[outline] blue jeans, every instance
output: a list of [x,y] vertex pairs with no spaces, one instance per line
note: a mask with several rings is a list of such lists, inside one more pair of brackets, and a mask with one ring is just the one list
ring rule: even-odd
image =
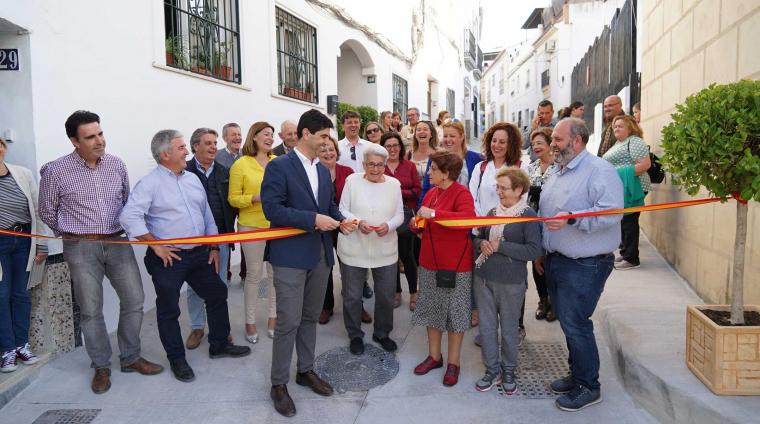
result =
[[552,305],[566,338],[566,342],[569,353],[569,361],[571,375],[576,383],[593,390],[597,390],[601,387],[598,380],[600,363],[597,345],[595,340],[593,323],[591,319],[604,288],[605,283],[613,268],[615,258],[611,253],[592,257],[573,259],[557,253],[547,255],[545,265],[549,295],[552,300]]
[[[204,329],[206,325],[206,312],[203,299],[195,293],[192,288],[188,286],[187,293],[187,297],[188,311],[191,329]],[[228,267],[228,263],[230,255],[230,250],[229,245],[225,244],[219,246],[219,253],[220,261],[218,274],[220,278],[227,286],[229,288],[227,277]]]
[[26,269],[29,257],[31,245],[31,239],[27,237],[0,235],[0,265],[2,269],[2,279],[0,283],[0,354],[25,345],[28,341],[31,307],[29,292],[27,288],[29,275]]
[[156,308],[159,336],[170,362],[186,357],[178,319],[180,315],[180,290],[185,281],[204,300],[209,324],[209,343],[213,349],[225,345],[230,331],[227,298],[227,288],[208,261],[209,253],[204,245],[189,251],[174,252],[181,258],[180,262],[175,260],[171,266],[165,267],[160,259],[151,249],[147,249],[144,261],[147,271],[151,275],[156,292]]

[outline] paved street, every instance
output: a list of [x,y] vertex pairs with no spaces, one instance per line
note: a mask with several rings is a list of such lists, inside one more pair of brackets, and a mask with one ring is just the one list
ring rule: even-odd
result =
[[[294,419],[281,418],[273,409],[269,397],[269,376],[271,341],[260,329],[260,342],[254,346],[252,355],[243,359],[208,359],[206,339],[199,349],[188,352],[188,359],[198,378],[191,384],[177,382],[168,369],[163,374],[153,377],[124,374],[114,368],[112,389],[104,395],[94,395],[89,388],[91,372],[85,351],[80,348],[45,365],[37,379],[1,411],[0,423],[31,423],[49,409],[101,409],[93,423],[234,423],[245,422],[380,423],[392,419],[398,423],[543,422],[584,423],[591,422],[642,423],[656,422],[649,414],[637,406],[621,385],[614,371],[607,338],[602,325],[596,324],[602,364],[601,379],[604,402],[579,413],[564,413],[555,408],[552,399],[526,399],[523,395],[506,398],[496,392],[478,393],[472,387],[483,371],[479,350],[472,342],[475,330],[468,332],[463,352],[462,373],[459,384],[452,388],[441,386],[442,370],[437,370],[421,377],[413,375],[412,369],[426,354],[426,337],[424,328],[411,327],[406,296],[402,307],[396,310],[394,336],[401,346],[397,355],[400,365],[399,374],[385,385],[365,392],[346,392],[326,399],[292,383],[288,386],[299,411]],[[662,289],[682,290],[682,281],[662,260],[648,243],[642,240],[643,268],[625,273],[613,272],[602,298],[602,309],[607,300],[634,295],[627,284],[635,280],[644,281],[656,276]],[[542,343],[563,343],[563,337],[558,323],[539,322],[531,317],[537,298],[531,282],[526,308],[527,348]],[[156,331],[155,310],[150,310],[145,317],[142,333],[144,356],[168,366]],[[317,353],[347,344],[339,308],[329,325],[319,327]],[[235,282],[229,296],[236,342],[242,342],[242,288]],[[632,290],[642,291],[647,285],[637,285]],[[645,293],[638,293],[633,297],[652,296]],[[371,311],[373,302],[366,301],[367,308]],[[371,334],[371,327],[365,324],[365,332]]]

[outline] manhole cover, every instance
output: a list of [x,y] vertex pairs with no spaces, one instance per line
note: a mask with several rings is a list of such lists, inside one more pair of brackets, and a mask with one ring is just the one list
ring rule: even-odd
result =
[[[519,348],[518,355],[517,392],[509,397],[516,397],[536,399],[549,398],[554,398],[558,396],[552,392],[548,385],[553,381],[567,376],[569,372],[567,360],[568,355],[564,345],[557,343],[526,343]],[[498,392],[503,395],[502,388],[498,385]]]
[[386,383],[396,376],[399,370],[399,364],[394,354],[385,351],[371,344],[365,344],[365,354],[359,356],[351,354],[347,347],[334,348],[323,353],[316,358],[314,366],[316,372],[323,378],[330,383],[337,392],[342,393],[349,391],[366,391],[372,388]]
[[93,421],[101,410],[99,409],[60,409],[58,410],[49,410],[44,413],[33,422],[33,424],[88,424]]

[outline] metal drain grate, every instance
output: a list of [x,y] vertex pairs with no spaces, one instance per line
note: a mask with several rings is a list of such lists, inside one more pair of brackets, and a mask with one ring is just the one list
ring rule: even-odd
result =
[[385,351],[371,344],[365,344],[365,354],[359,356],[351,354],[347,347],[334,348],[323,353],[316,358],[314,368],[319,375],[332,385],[337,392],[342,393],[349,391],[366,391],[374,387],[385,384],[396,376],[399,370],[399,364],[395,355]]
[[99,409],[60,409],[58,410],[49,410],[44,413],[33,422],[33,424],[89,424],[94,420],[101,410]]
[[[535,399],[554,398],[558,397],[550,390],[549,385],[552,381],[567,376],[569,372],[567,360],[568,354],[563,343],[529,343],[525,342],[519,349],[518,353],[517,392],[507,397]],[[501,386],[497,386],[499,394],[504,395]]]

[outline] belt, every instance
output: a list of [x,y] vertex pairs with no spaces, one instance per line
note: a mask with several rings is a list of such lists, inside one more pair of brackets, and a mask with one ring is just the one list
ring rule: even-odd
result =
[[11,226],[11,227],[3,229],[7,231],[20,232],[30,232],[31,230],[31,223],[16,223]]
[[117,232],[109,234],[80,234],[64,233],[63,236],[70,238],[82,239],[91,240],[102,240],[120,236],[124,234],[123,230]]
[[613,253],[606,253],[587,257],[573,258],[571,258],[561,253],[557,252],[551,252],[547,254],[550,255],[554,255],[563,257],[569,259],[603,259],[613,255]]
[[206,248],[209,247],[204,245],[200,245],[195,247],[187,249],[177,248],[179,252],[191,252]]

